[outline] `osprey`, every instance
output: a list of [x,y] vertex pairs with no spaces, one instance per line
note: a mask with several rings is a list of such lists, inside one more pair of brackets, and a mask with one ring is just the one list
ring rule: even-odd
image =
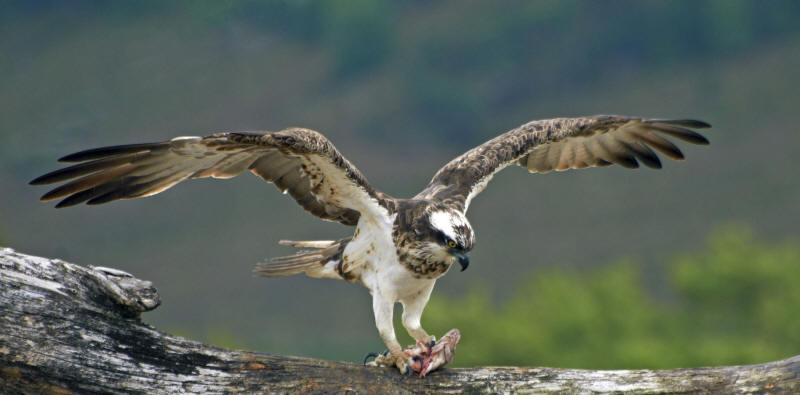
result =
[[381,356],[383,363],[393,365],[405,373],[415,361],[405,354],[395,335],[393,324],[393,307],[398,302],[403,306],[402,323],[410,335],[419,342],[430,344],[435,340],[422,328],[420,319],[436,281],[457,263],[463,272],[469,265],[468,252],[474,247],[475,235],[465,215],[472,199],[484,189],[495,174],[509,165],[522,166],[534,174],[615,164],[636,169],[640,162],[651,168],[661,168],[661,163],[654,150],[672,159],[681,160],[684,154],[665,135],[696,144],[708,145],[708,140],[691,129],[708,128],[709,124],[695,120],[667,120],[601,115],[581,118],[562,118],[529,122],[470,150],[449,162],[435,174],[425,189],[410,199],[395,198],[373,188],[362,174],[321,133],[303,128],[290,128],[277,132],[216,133],[206,137],[179,137],[163,142],[114,146],[92,149],[65,156],[59,161],[79,163],[44,175],[30,182],[33,186],[72,180],[41,196],[42,202],[64,198],[55,207],[65,207],[84,203],[94,205],[112,201],[155,195],[186,179],[207,177],[231,178],[247,170],[287,193],[308,212],[322,219],[355,227],[353,235],[336,241],[284,241],[280,243],[303,249],[295,255],[275,259],[257,266],[254,273],[267,278],[304,273],[311,277],[341,279],[362,284],[370,291],[377,330],[391,353]]

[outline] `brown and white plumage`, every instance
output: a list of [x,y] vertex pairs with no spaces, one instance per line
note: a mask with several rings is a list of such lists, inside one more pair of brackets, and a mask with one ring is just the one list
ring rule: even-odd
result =
[[464,271],[469,263],[467,256],[474,243],[474,233],[465,216],[470,201],[487,186],[495,173],[510,165],[522,166],[535,173],[617,164],[629,168],[637,168],[640,162],[649,167],[660,168],[661,162],[656,152],[675,160],[683,159],[683,153],[665,137],[671,137],[695,144],[709,144],[705,138],[693,130],[710,127],[705,122],[691,120],[660,120],[613,116],[594,116],[532,121],[475,147],[442,167],[423,191],[411,199],[396,199],[374,189],[362,174],[321,134],[307,129],[291,128],[279,132],[257,133],[220,133],[205,137],[179,137],[166,142],[117,146],[93,149],[66,156],[60,161],[80,163],[43,175],[30,183],[36,185],[67,182],[42,196],[43,201],[62,199],[55,207],[65,207],[83,203],[91,205],[117,200],[155,195],[186,179],[207,177],[228,178],[249,170],[291,196],[307,211],[319,218],[357,227],[353,236],[333,241],[282,242],[303,249],[294,256],[278,258],[257,266],[255,274],[271,277],[303,273],[314,277],[337,278],[360,283],[370,290],[377,329],[391,352],[390,361],[403,371],[410,365],[395,336],[393,325],[393,306],[398,302],[403,305],[402,323],[414,340],[427,342],[431,338],[421,327],[420,318],[437,278],[445,274],[454,263],[459,263]]
[[31,181],[31,185],[41,185],[75,179],[43,195],[41,200],[48,201],[63,198],[56,207],[66,207],[84,203],[91,205],[106,203],[115,200],[149,196],[161,192],[186,179],[211,177],[218,178],[231,178],[247,170],[274,184],[297,201],[305,210],[322,219],[336,221],[348,225],[355,225],[367,201],[381,201],[382,194],[374,190],[359,171],[346,160],[324,136],[308,129],[291,128],[279,132],[262,134],[246,133],[220,133],[205,137],[178,137],[166,142],[124,145],[92,149],[65,156],[60,161],[81,163],[46,174]]
[[471,198],[480,193],[496,172],[510,165],[526,167],[531,173],[544,173],[554,170],[559,171],[617,164],[627,168],[639,168],[639,161],[651,168],[661,168],[661,162],[653,149],[674,160],[683,160],[683,155],[679,148],[661,135],[667,135],[690,143],[708,145],[708,139],[688,128],[706,128],[711,125],[695,120],[662,120],[602,115],[593,117],[549,119],[530,122],[497,137],[473,149],[454,159],[438,171],[426,188],[416,197],[421,198],[445,200],[467,207]]

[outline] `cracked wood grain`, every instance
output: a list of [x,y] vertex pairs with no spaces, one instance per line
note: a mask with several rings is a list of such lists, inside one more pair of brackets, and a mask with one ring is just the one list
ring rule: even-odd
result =
[[26,255],[7,248],[0,248],[0,393],[53,394],[118,393],[170,394],[177,393],[462,393],[800,393],[800,356],[758,365],[665,370],[619,370],[601,371],[529,367],[485,367],[436,371],[424,379],[400,376],[394,369],[368,368],[358,364],[231,350],[203,344],[161,332],[141,321],[140,314],[155,308],[160,304],[158,293],[151,283],[115,269],[100,267],[84,267],[58,260]]

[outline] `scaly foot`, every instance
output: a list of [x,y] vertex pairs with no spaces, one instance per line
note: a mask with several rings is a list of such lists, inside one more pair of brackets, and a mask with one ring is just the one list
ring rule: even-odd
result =
[[[415,361],[412,356],[408,355],[404,352],[396,356],[387,350],[380,354],[374,353],[367,354],[364,359],[364,365],[369,366],[391,367],[392,366],[396,367],[400,372],[402,374],[410,376],[414,373],[411,365],[421,366],[424,361]],[[370,361],[368,360],[374,357],[374,360]]]

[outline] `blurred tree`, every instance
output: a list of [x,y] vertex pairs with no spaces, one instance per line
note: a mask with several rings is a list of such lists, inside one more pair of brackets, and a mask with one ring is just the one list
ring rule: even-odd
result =
[[433,298],[422,320],[433,333],[442,333],[453,327],[461,329],[463,336],[456,363],[461,366],[488,365],[542,365],[575,368],[664,368],[755,363],[778,359],[800,353],[800,315],[796,312],[800,303],[800,248],[796,242],[768,243],[756,241],[748,231],[737,228],[727,228],[714,233],[706,250],[682,256],[669,262],[666,268],[675,294],[674,300],[656,300],[642,284],[640,266],[625,260],[591,273],[576,273],[561,269],[539,273],[522,283],[510,299],[495,306],[485,288],[477,287],[459,300]]

